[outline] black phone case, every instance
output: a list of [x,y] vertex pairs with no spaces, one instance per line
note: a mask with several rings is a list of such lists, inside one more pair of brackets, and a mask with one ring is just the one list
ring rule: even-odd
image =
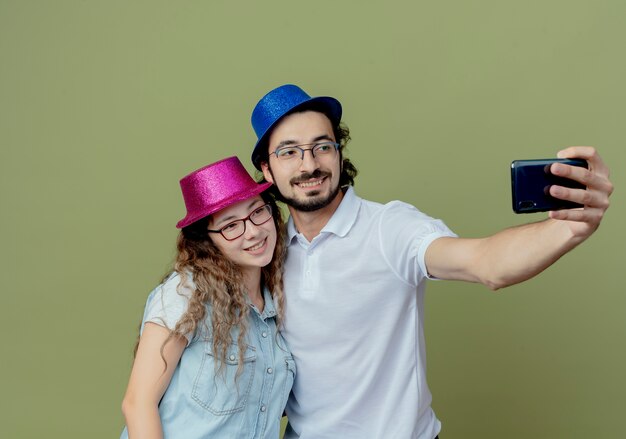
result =
[[516,160],[511,163],[512,206],[515,213],[529,213],[553,210],[577,208],[582,207],[580,204],[562,200],[550,196],[548,192],[550,185],[556,185],[584,189],[584,185],[570,179],[556,176],[550,173],[549,168],[552,163],[558,162],[573,166],[588,167],[587,162],[581,159],[537,159],[535,160]]

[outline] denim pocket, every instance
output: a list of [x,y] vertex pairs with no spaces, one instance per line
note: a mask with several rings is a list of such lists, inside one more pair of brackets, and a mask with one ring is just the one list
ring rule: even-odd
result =
[[192,399],[214,415],[225,415],[239,412],[245,408],[253,381],[256,356],[256,350],[249,345],[245,351],[241,373],[237,377],[237,372],[239,365],[239,347],[235,344],[231,344],[227,351],[222,370],[216,375],[217,370],[215,366],[217,361],[213,354],[211,342],[205,342],[205,354],[200,365],[192,390]]

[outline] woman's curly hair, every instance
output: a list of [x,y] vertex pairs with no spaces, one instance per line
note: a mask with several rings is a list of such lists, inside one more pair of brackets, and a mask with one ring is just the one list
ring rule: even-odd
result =
[[[237,344],[239,348],[239,367],[236,374],[239,375],[242,369],[244,355],[247,345],[245,341],[248,328],[247,321],[249,310],[242,272],[238,266],[223,255],[208,236],[208,226],[210,217],[205,217],[182,229],[177,240],[177,255],[172,269],[182,277],[179,286],[190,285],[187,281],[191,275],[194,289],[189,299],[188,308],[161,347],[162,357],[164,346],[173,338],[196,333],[206,321],[207,313],[210,309],[211,328],[204,328],[210,335],[213,354],[217,360],[216,373],[220,372],[223,368],[229,346],[232,342],[232,330],[238,328]],[[283,279],[283,262],[286,249],[285,240],[285,225],[280,211],[272,197],[263,192],[262,199],[272,207],[272,216],[277,232],[277,239],[272,260],[269,264],[261,269],[262,275],[261,281],[269,290],[276,304],[277,327],[281,328],[284,306]]]

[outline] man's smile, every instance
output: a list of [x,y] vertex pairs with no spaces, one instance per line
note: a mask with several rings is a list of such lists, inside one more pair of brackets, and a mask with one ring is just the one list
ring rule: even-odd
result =
[[325,177],[323,178],[311,181],[296,183],[299,187],[304,188],[309,188],[321,185],[322,183],[325,179]]

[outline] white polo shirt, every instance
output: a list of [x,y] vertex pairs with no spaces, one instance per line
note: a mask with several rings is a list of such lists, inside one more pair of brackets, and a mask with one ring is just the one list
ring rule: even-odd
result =
[[298,372],[286,410],[290,423],[285,438],[318,439],[367,439],[372,438],[433,439],[440,431],[440,423],[431,408],[431,395],[426,382],[426,364],[423,325],[423,303],[426,272],[424,255],[429,244],[441,236],[456,236],[439,220],[432,219],[406,203],[394,201],[384,205],[359,198],[350,186],[335,213],[319,235],[310,242],[295,229],[292,219],[288,223],[288,252],[285,270],[286,312],[284,334],[294,356]]

